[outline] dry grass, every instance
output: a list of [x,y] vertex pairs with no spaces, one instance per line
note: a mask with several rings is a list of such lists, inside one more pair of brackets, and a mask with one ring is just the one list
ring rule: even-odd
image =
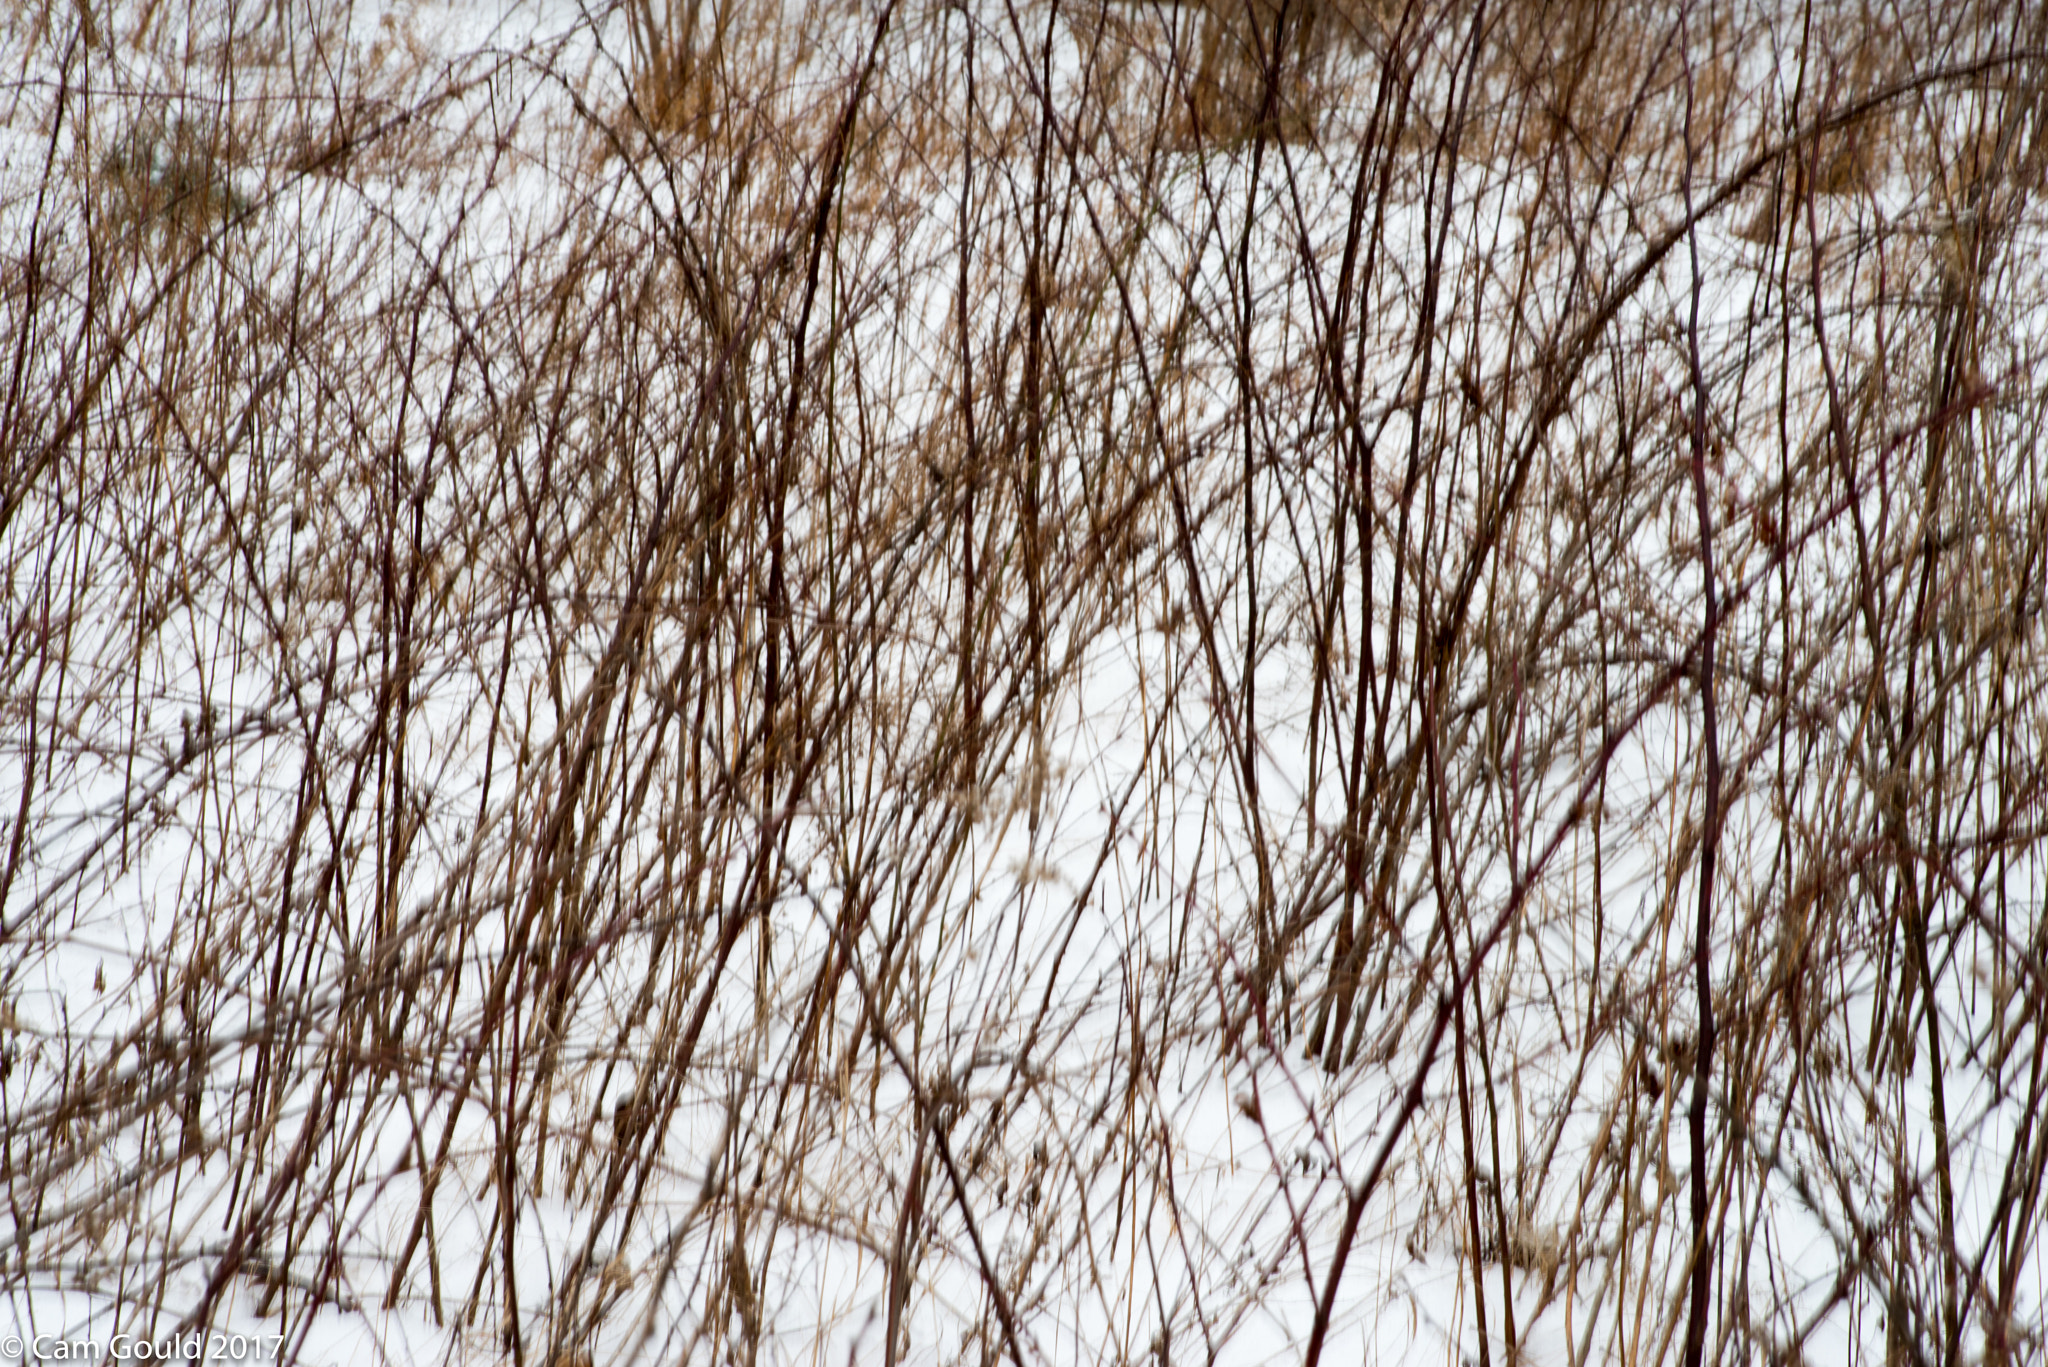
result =
[[2039,1362],[2048,738],[2041,176],[2048,31],[2024,5],[1917,13],[1616,3],[774,7],[635,1],[519,31],[422,9],[375,23],[286,7],[9,12],[0,557],[5,579],[0,1155],[11,1311],[147,1332],[261,1321],[313,1359],[362,1323],[434,1325],[439,1353],[530,1362],[1339,1357],[1401,1315],[1400,1268],[1454,1266],[1454,1351],[1508,1360]]

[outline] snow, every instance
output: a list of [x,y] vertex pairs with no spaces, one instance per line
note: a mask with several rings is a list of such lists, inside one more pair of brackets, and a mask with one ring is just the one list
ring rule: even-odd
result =
[[[1417,74],[1406,139],[1368,139],[1386,35],[1335,49],[1314,143],[1140,146],[1163,33],[1196,12],[977,5],[891,9],[830,212],[814,217],[828,147],[882,19],[873,4],[740,13],[717,128],[694,139],[636,122],[625,10],[544,4],[96,13],[98,42],[9,15],[0,207],[17,375],[5,485],[7,858],[1,1336],[264,1335],[304,1362],[884,1361],[898,1320],[906,1359],[1262,1363],[1306,1353],[1339,1260],[1325,1360],[1570,1363],[1679,1356],[1691,1249],[1692,944],[1706,785],[1689,307],[1697,299],[1719,605],[1716,738],[1727,784],[1711,934],[1714,1359],[1877,1359],[1903,1306],[1907,1337],[1989,1363],[1996,1334],[2038,1356],[2044,1303],[2038,1222],[2043,789],[2040,217],[2013,178],[1984,273],[1969,278],[1956,189],[1883,168],[1761,243],[1766,193],[1743,191],[1687,234],[1672,145],[1644,133],[1601,187],[1480,127],[1454,163],[1434,156],[1471,14],[1446,6],[1403,57]],[[165,115],[220,128],[227,220],[146,213],[106,149]],[[1721,76],[1740,92],[1716,152],[1780,136],[1798,61],[1753,41]],[[1961,79],[1930,84],[1921,133],[1997,124],[2002,96]],[[1974,279],[1977,360],[1947,399],[1929,375]]]

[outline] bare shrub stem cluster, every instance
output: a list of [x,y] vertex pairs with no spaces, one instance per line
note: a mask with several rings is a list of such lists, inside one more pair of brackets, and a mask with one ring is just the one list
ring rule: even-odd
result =
[[8,10],[0,194],[0,705],[0,1298],[26,1334],[268,1329],[294,1358],[598,1361],[1346,1361],[1424,1353],[1492,1362],[2041,1362],[2048,867],[2048,370],[2048,18],[2031,6],[1597,0],[1299,0],[537,4],[502,15],[216,1],[181,19],[154,3]]

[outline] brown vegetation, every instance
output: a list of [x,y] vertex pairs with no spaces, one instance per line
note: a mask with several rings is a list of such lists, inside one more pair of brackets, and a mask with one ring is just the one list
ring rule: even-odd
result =
[[1919,8],[1582,0],[761,6],[629,0],[457,31],[453,12],[215,7],[177,29],[154,5],[9,10],[0,484],[6,831],[0,873],[0,1295],[21,1322],[79,1312],[139,1334],[265,1319],[297,1354],[409,1314],[454,1353],[519,1362],[1343,1359],[1424,1302],[1402,1268],[1453,1267],[1444,1351],[1501,1360],[2040,1362],[2048,920],[2048,504],[2042,458],[2048,12],[2014,2]]

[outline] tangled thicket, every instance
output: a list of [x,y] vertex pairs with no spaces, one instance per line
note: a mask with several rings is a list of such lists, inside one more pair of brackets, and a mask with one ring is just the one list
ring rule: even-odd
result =
[[8,11],[0,277],[0,569],[6,581],[0,897],[0,1300],[44,1333],[265,1325],[312,1361],[355,1336],[391,1359],[1171,1362],[1410,1351],[1541,1362],[2042,1361],[2048,794],[2048,368],[2048,7],[1815,0],[1307,0],[540,4],[492,27],[461,10],[234,4],[180,16],[138,1]]

